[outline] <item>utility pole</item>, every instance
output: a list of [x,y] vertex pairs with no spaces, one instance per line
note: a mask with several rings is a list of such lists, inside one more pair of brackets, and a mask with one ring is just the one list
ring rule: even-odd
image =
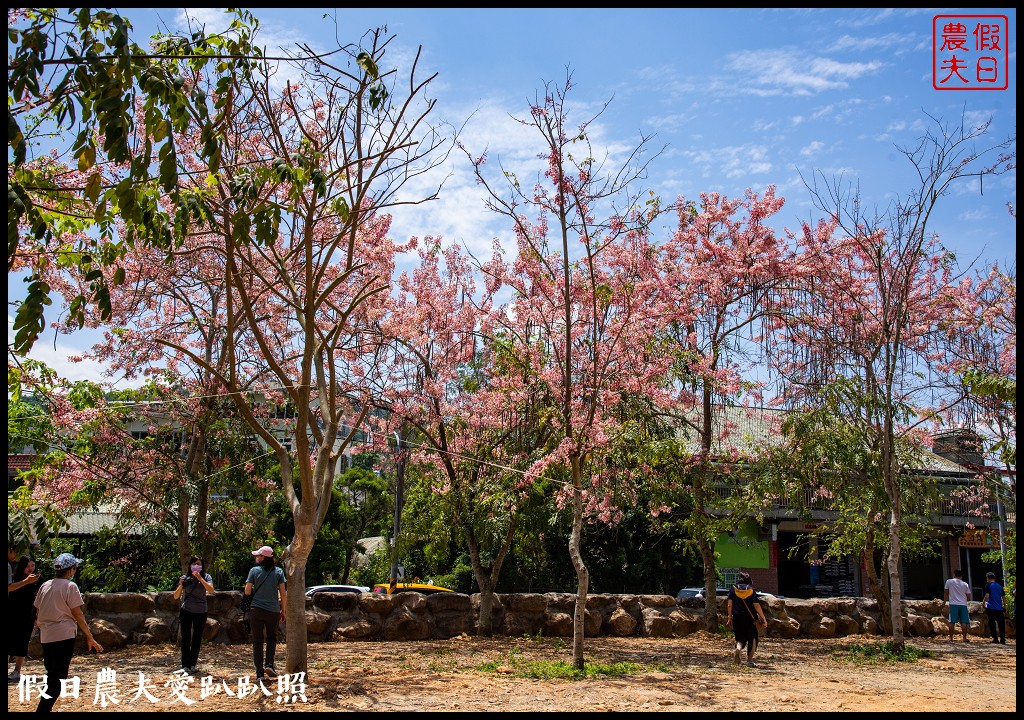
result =
[[1002,502],[1001,498],[1002,486],[997,487],[997,492],[996,507],[998,519],[998,537],[1000,554],[1001,574],[1002,584],[1005,586],[1008,582],[1008,577],[1006,561],[1005,524],[1005,507]]
[[394,432],[396,443],[396,486],[393,525],[392,548],[392,559],[389,583],[389,592],[394,592],[397,586],[398,576],[398,540],[400,532],[401,514],[404,498],[404,476],[406,460],[406,446],[400,430]]

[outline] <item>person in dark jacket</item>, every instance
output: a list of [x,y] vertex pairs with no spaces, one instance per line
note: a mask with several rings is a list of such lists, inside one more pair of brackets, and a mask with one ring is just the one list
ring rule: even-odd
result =
[[20,676],[24,661],[28,653],[28,646],[35,624],[35,612],[34,601],[39,585],[40,576],[36,572],[36,562],[31,556],[23,555],[19,560],[13,573],[13,582],[9,584],[8,603],[8,615],[10,622],[8,637],[9,654],[14,660],[14,671],[7,676],[10,684],[20,682]]
[[726,624],[733,628],[735,643],[733,657],[736,664],[741,664],[744,648],[746,651],[746,665],[753,666],[752,659],[757,647],[759,638],[759,630],[768,626],[759,596],[753,588],[750,576],[745,572],[740,572],[737,577],[737,582],[730,590],[728,595]]

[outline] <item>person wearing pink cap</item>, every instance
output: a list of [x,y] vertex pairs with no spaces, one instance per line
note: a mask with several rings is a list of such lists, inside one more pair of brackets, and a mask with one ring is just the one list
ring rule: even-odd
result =
[[267,545],[251,552],[256,562],[247,577],[244,589],[245,595],[252,596],[252,604],[248,613],[251,629],[253,648],[253,656],[257,680],[277,676],[274,663],[277,641],[278,624],[286,622],[286,580],[282,569],[276,566],[274,550]]

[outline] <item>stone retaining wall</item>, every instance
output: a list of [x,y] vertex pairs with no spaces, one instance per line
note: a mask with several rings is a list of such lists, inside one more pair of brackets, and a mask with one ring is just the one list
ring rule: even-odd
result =
[[[404,593],[392,596],[380,594],[318,593],[315,600],[306,600],[306,622],[309,641],[448,639],[461,634],[476,634],[479,596],[451,593],[424,596],[417,593]],[[585,622],[585,636],[626,636],[659,637],[684,636],[703,628],[703,600],[693,598],[677,601],[668,595],[588,595]],[[178,604],[170,592],[146,593],[85,594],[85,613],[97,641],[108,650],[131,644],[176,643],[179,635]],[[823,599],[770,599],[765,605],[769,636],[830,638],[856,634],[878,634],[882,619],[876,600],[864,598],[831,598]],[[499,594],[493,613],[494,633],[509,636],[535,635],[571,637],[575,594]],[[238,607],[239,591],[221,591],[208,598],[209,614],[203,640],[219,644],[248,642]],[[909,637],[947,634],[946,605],[941,600],[904,602],[904,630]],[[971,635],[987,637],[987,623],[982,603],[970,602]],[[29,649],[33,657],[41,656],[37,628]],[[1015,636],[1014,622],[1007,620],[1007,635]],[[726,599],[719,598],[719,613],[724,617]],[[84,650],[84,638],[79,634],[80,651]]]

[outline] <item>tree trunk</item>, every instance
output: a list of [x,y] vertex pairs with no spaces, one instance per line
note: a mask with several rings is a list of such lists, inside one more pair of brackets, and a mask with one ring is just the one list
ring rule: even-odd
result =
[[491,637],[493,633],[493,625],[492,610],[495,600],[494,589],[497,585],[503,563],[514,541],[516,522],[514,518],[515,510],[510,508],[510,519],[500,546],[489,569],[484,567],[481,558],[480,548],[472,525],[467,523],[465,534],[470,555],[472,569],[480,591],[480,605],[478,619],[478,634],[485,637]]
[[306,672],[308,682],[307,631],[305,613],[306,608],[305,599],[305,574],[309,555],[313,547],[312,537],[308,522],[303,522],[300,514],[296,512],[295,521],[296,526],[292,542],[285,553],[285,575],[287,582],[285,637],[286,641],[286,668],[288,673]]
[[890,581],[890,577],[888,571],[883,571],[885,567],[885,555],[880,553],[879,569],[881,588],[883,599],[880,603],[883,614],[883,631],[885,635],[891,636],[893,631],[892,624],[892,617],[890,611],[891,606]]
[[585,663],[584,657],[585,613],[589,584],[589,573],[582,558],[581,549],[583,503],[580,459],[572,456],[571,461],[573,488],[573,522],[569,545],[569,553],[578,578],[577,594],[573,622],[573,666],[579,672],[583,672]]
[[900,470],[895,460],[895,444],[893,436],[891,418],[888,416],[884,417],[881,460],[883,476],[883,485],[890,504],[889,539],[889,549],[887,557],[887,576],[889,581],[890,613],[894,649],[901,653],[905,647],[905,641],[902,618],[902,587],[900,562],[901,544],[900,529],[902,522],[901,499],[898,474]]
[[889,609],[892,627],[892,633],[894,649],[901,652],[905,647],[905,641],[902,618],[902,594],[900,570],[900,541],[899,528],[900,522],[898,509],[891,512],[889,537],[890,547],[887,559],[887,570],[890,588],[890,598],[891,604]]
[[875,556],[875,537],[873,519],[876,513],[876,509],[873,505],[868,511],[866,518],[865,544],[862,551],[862,566],[866,570],[869,589],[874,599],[878,602],[881,614],[881,631],[883,635],[892,635],[890,609],[890,599],[888,589],[888,575],[880,578],[876,567]]
[[480,593],[480,602],[478,618],[478,635],[490,638],[493,634],[493,625],[492,610],[494,602],[493,584],[491,580],[492,574],[484,568],[480,559],[479,547],[471,527],[466,528],[466,540],[470,555],[471,565]]
[[354,549],[349,549],[346,555],[342,575],[340,582],[343,584],[348,584],[351,571],[352,560],[354,553]]
[[178,519],[179,529],[177,537],[177,546],[179,557],[179,566],[183,573],[187,573],[188,564],[191,556],[191,543],[189,519],[190,509],[190,502],[185,492],[178,492],[179,501],[178,504]]
[[704,623],[706,631],[713,632],[717,630],[719,622],[717,614],[717,580],[716,565],[714,555],[714,545],[708,541],[702,536],[698,536],[698,544],[703,563],[704,573],[705,603]]

